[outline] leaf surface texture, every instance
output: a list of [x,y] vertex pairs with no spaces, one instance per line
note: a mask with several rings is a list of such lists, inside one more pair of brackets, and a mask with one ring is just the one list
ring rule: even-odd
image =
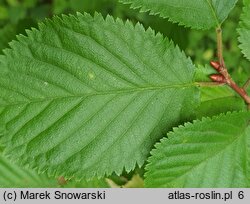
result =
[[218,187],[222,188],[237,187],[250,187],[250,131],[249,122],[250,116],[249,112],[235,112],[210,118],[203,118],[202,121],[196,121],[192,124],[188,123],[183,126],[174,129],[174,131],[168,134],[168,138],[166,138],[156,145],[156,149],[152,150],[152,155],[149,159],[149,163],[146,168],[147,169],[145,182],[147,187],[175,187],[180,188],[185,187],[200,188],[198,187],[213,188]]
[[195,68],[191,62],[179,49],[166,39],[150,30],[145,31],[139,23],[135,27],[129,22],[124,23],[120,20],[115,20],[108,16],[105,20],[98,14],[94,16],[78,14],[77,16],[68,16],[56,17],[39,25],[39,30],[34,29],[27,32],[28,37],[18,36],[18,42],[11,42],[11,49],[5,51],[5,56],[1,56],[0,67],[0,119],[2,126],[3,137],[2,141],[6,147],[5,152],[23,164],[28,164],[42,171],[48,171],[50,175],[62,175],[67,178],[73,175],[77,178],[91,178],[97,176],[110,175],[114,170],[118,175],[124,170],[129,171],[135,168],[135,164],[143,165],[154,143],[161,138],[163,134],[173,126],[188,120],[192,117],[193,111],[199,102],[199,92],[193,81]]
[[225,20],[229,13],[236,4],[237,0],[176,0],[156,0],[158,1],[152,0],[119,0],[122,2],[127,4],[131,4],[131,8],[139,8],[143,12],[150,11],[150,13],[155,15],[159,14],[161,17],[168,18],[170,21],[180,23],[178,24],[197,29],[203,29],[203,30],[218,26]]
[[[34,170],[32,170],[26,167],[20,167],[19,165],[15,164],[8,159],[4,156],[0,154],[0,188],[57,188],[61,187],[68,188],[108,188],[109,186],[105,179],[95,179],[87,180],[75,181],[74,178],[66,181],[62,179],[62,177],[55,178],[53,177],[48,177],[45,173],[39,174]],[[60,182],[61,179],[64,182]]]

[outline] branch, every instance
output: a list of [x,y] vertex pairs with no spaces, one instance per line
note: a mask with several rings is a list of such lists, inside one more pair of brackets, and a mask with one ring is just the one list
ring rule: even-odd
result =
[[223,66],[225,65],[223,55],[223,49],[222,34],[222,30],[219,26],[216,30],[217,38],[217,55],[219,60],[219,64]]
[[209,77],[215,82],[221,83],[225,83],[230,87],[237,93],[241,96],[248,106],[248,109],[250,109],[250,98],[244,88],[250,84],[250,78],[246,83],[243,88],[239,87],[231,77],[225,64],[223,56],[223,48],[222,35],[222,31],[220,27],[216,29],[217,37],[217,54],[219,62],[217,62],[211,61],[211,66],[220,74],[212,75]]

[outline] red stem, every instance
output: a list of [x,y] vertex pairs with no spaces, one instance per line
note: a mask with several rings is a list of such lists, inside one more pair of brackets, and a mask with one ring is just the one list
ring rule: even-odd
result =
[[[225,78],[225,83],[230,87],[237,93],[241,96],[248,106],[248,109],[250,109],[250,98],[245,90],[246,87],[242,88],[237,85],[231,77],[229,73],[228,74],[228,69],[226,68],[223,56],[223,49],[222,36],[222,32],[221,28],[217,28],[216,30],[217,36],[217,50],[218,58],[219,62],[213,62],[213,61],[210,63],[215,69],[219,73]],[[212,77],[213,80],[216,81],[216,77]],[[246,84],[249,84],[250,82],[249,83],[247,82]]]

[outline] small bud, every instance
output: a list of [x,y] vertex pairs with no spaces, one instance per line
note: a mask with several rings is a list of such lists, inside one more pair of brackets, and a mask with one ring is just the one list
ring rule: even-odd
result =
[[221,66],[220,66],[219,62],[213,61],[211,61],[210,64],[214,69],[219,70]]
[[67,180],[64,180],[66,179],[62,176],[60,176],[57,180],[59,185],[62,185],[60,186],[67,184]]
[[215,82],[224,83],[226,83],[226,80],[224,76],[220,74],[213,74],[211,76],[210,74],[210,78]]

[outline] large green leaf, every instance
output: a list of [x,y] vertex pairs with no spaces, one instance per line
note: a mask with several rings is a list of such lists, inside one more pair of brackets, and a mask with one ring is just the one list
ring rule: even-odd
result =
[[249,42],[250,36],[250,0],[244,0],[244,5],[243,12],[241,18],[240,27],[238,30],[239,34],[240,34],[239,38],[239,42],[241,43],[239,47],[241,48],[244,55],[249,61],[250,59],[250,40]]
[[146,168],[146,186],[149,187],[221,187],[250,187],[250,129],[249,124],[250,116],[249,112],[235,112],[210,118],[205,118],[201,121],[196,121],[192,124],[188,123],[183,127],[175,128],[174,131],[168,134],[168,138],[166,138],[156,145],[156,149],[152,150],[152,155],[149,159],[149,163]]
[[187,1],[181,0],[156,0],[158,1],[152,0],[120,0],[121,2],[131,4],[131,8],[141,8],[142,12],[150,11],[151,14],[158,14],[162,17],[167,18],[173,22],[177,22],[182,25],[183,25],[197,29],[207,29],[218,26],[225,20],[229,13],[236,4],[237,0],[185,0]]
[[120,20],[115,21],[109,16],[105,21],[99,14],[94,17],[78,14],[77,17],[71,16],[55,17],[52,21],[48,20],[39,26],[39,30],[27,31],[28,37],[18,36],[19,42],[11,42],[12,50],[6,50],[0,61],[0,118],[6,130],[2,140],[6,147],[5,152],[23,164],[28,164],[43,171],[48,169],[49,175],[62,175],[67,178],[73,175],[77,178],[108,175],[115,171],[118,175],[124,170],[129,171],[135,167],[136,163],[141,166],[147,157],[154,143],[168,130],[181,122],[189,120],[198,102],[199,92],[193,81],[194,67],[181,51],[166,39],[150,30],[145,31],[139,23],[134,27],[129,21],[125,24]]

